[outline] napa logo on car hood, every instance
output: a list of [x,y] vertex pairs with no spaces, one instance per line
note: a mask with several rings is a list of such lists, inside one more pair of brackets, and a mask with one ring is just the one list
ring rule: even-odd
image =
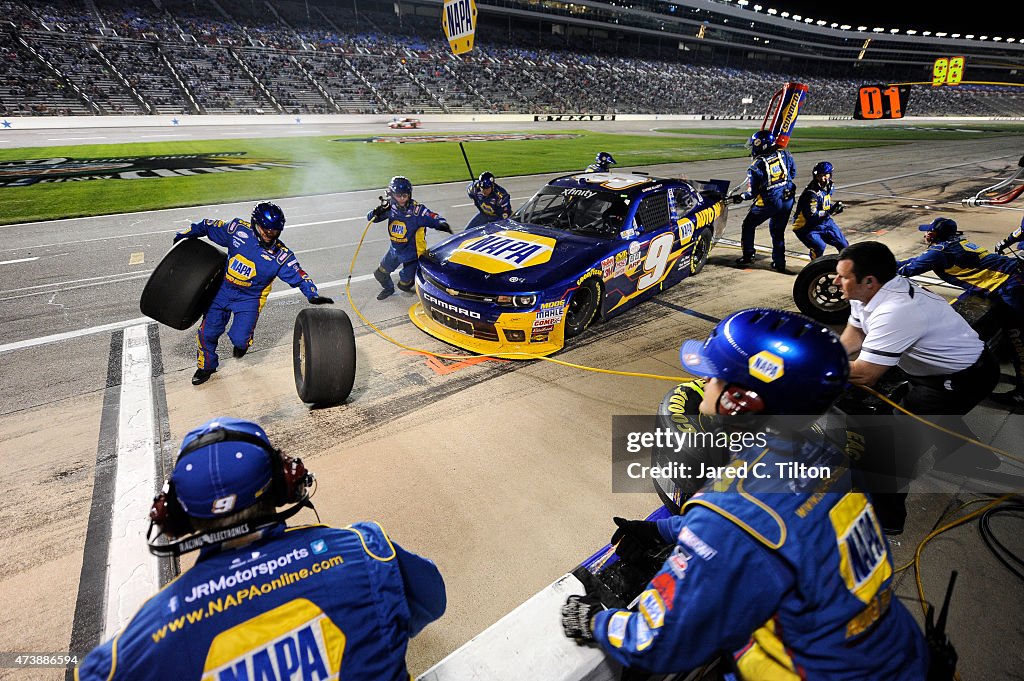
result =
[[463,241],[446,259],[450,262],[461,264],[491,274],[497,274],[547,263],[550,259],[557,240],[552,238],[513,230],[502,230]]

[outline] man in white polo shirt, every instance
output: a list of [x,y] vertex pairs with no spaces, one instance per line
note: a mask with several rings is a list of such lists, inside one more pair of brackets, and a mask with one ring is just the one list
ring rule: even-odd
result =
[[[860,353],[851,363],[850,383],[871,386],[891,367],[898,366],[910,376],[911,388],[901,405],[912,413],[922,415],[968,437],[975,436],[961,417],[991,394],[999,379],[999,366],[977,334],[945,299],[914,284],[908,279],[897,275],[897,261],[888,247],[879,242],[867,241],[850,245],[840,252],[835,281],[851,304],[851,315],[840,339],[849,354]],[[935,460],[938,464],[965,443],[960,439],[929,428],[930,444],[936,444]],[[977,447],[963,450],[975,467],[993,468],[1000,464],[997,457]],[[883,509],[895,505],[894,529],[901,529],[905,492],[892,499],[879,499],[880,515],[888,515]],[[898,470],[913,463],[906,458],[906,448],[901,448],[902,460],[895,462]]]

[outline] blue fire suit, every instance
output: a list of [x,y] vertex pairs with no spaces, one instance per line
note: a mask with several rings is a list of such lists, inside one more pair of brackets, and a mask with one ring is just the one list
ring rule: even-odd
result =
[[607,173],[611,171],[611,164],[600,164],[595,162],[591,164],[586,167],[585,172],[598,172]]
[[199,369],[216,370],[219,362],[216,350],[219,338],[224,332],[230,316],[234,316],[228,336],[235,347],[247,349],[251,346],[254,332],[260,313],[269,295],[273,281],[278,277],[293,287],[298,287],[308,300],[319,295],[316,286],[299,264],[292,251],[279,241],[269,250],[262,247],[254,230],[247,221],[236,218],[226,223],[220,220],[206,219],[175,235],[174,240],[206,236],[215,243],[228,248],[228,258],[224,280],[205,314],[197,333],[197,365]]
[[386,213],[380,214],[375,209],[370,211],[367,216],[368,221],[377,222],[387,221],[391,246],[381,261],[375,276],[385,290],[393,291],[394,287],[390,277],[391,273],[400,266],[399,287],[406,292],[412,289],[418,264],[418,259],[426,250],[425,227],[444,231],[447,227],[447,221],[438,214],[410,198],[403,210],[394,201],[390,201],[390,208]]
[[830,182],[825,190],[813,183],[805,188],[797,202],[793,223],[794,234],[809,249],[811,258],[814,259],[822,256],[829,245],[840,251],[849,244],[841,230],[831,217],[834,204],[832,200],[832,186]]
[[467,189],[467,194],[474,202],[479,213],[467,225],[466,229],[468,229],[485,224],[489,222],[508,218],[512,213],[509,193],[502,187],[494,182],[490,195],[485,195],[476,182],[471,182]]
[[256,542],[223,551],[204,550],[194,566],[147,601],[122,631],[89,653],[75,672],[79,680],[183,681],[187,679],[210,681],[326,679],[409,681],[405,658],[408,640],[445,612],[446,596],[442,577],[432,562],[402,549],[375,523],[366,522],[339,529],[319,525],[287,528],[282,524],[270,528]]
[[[930,270],[946,282],[984,297],[1000,301],[1000,318],[1013,351],[1011,357],[1015,369],[1017,388],[1024,388],[1024,269],[1018,258],[994,254],[962,237],[955,237],[946,241],[933,244],[919,256],[898,262],[898,274],[908,277],[923,273]],[[1007,238],[1012,240],[1019,230]]]
[[[603,610],[594,617],[594,635],[603,650],[624,665],[654,672],[681,672],[701,666],[724,651],[732,652],[740,677],[747,680],[854,680],[873,679],[924,681],[929,657],[922,632],[893,592],[893,566],[887,543],[867,497],[851,488],[844,458],[835,447],[816,440],[790,440],[769,434],[767,447],[753,447],[739,454],[729,467],[739,478],[720,477],[684,503],[682,514],[656,521],[662,537],[675,547],[663,566],[640,595],[636,610]],[[778,468],[798,463],[823,468],[829,472],[818,479]]]
[[1022,220],[1022,224],[1003,240],[996,244],[995,250],[1000,253],[1006,248],[1024,241],[1024,220]]
[[740,195],[744,200],[753,199],[753,203],[741,225],[742,257],[752,258],[754,254],[754,235],[756,227],[767,220],[772,241],[772,264],[779,268],[785,266],[785,231],[793,206],[795,191],[796,166],[791,154],[785,150],[777,150],[755,157],[747,170],[747,190]]

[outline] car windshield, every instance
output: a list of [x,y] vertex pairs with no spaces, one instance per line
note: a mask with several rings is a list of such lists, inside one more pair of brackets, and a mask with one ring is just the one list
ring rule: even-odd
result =
[[606,237],[617,236],[622,229],[628,210],[628,204],[621,196],[612,192],[588,189],[547,186],[542,189],[514,214],[513,218],[521,222],[555,229],[593,234]]

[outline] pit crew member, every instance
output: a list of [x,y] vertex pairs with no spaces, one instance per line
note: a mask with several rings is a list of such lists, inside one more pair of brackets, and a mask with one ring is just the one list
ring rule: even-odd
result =
[[1024,219],[1022,219],[1021,226],[995,245],[993,250],[998,254],[1002,255],[1009,247],[1024,241]]
[[849,244],[843,233],[831,216],[843,213],[844,207],[843,202],[833,201],[833,165],[827,161],[816,163],[813,169],[811,182],[806,187],[797,201],[793,224],[793,229],[796,236],[809,249],[811,260],[822,256],[829,245],[841,250]]
[[898,263],[898,274],[908,278],[931,270],[944,281],[976,294],[996,301],[999,316],[1013,350],[1011,354],[1015,371],[1015,387],[1011,392],[991,394],[991,398],[997,402],[1014,406],[1024,406],[1024,309],[1024,275],[1021,271],[1021,263],[1017,258],[991,253],[964,237],[954,220],[940,217],[918,228],[926,233],[924,239],[929,246],[924,253]]
[[756,227],[767,220],[772,241],[772,259],[771,268],[780,273],[789,274],[785,262],[785,231],[793,206],[795,191],[796,166],[792,156],[787,150],[777,148],[775,134],[767,130],[759,130],[750,137],[747,146],[753,159],[747,171],[747,190],[732,196],[733,203],[754,199],[741,227],[742,256],[735,261],[739,265],[751,265],[755,259],[754,236]]
[[237,217],[229,222],[213,219],[205,219],[176,234],[172,242],[187,238],[208,237],[212,242],[228,248],[228,258],[224,280],[205,314],[197,332],[197,369],[192,378],[192,385],[204,384],[220,366],[216,347],[231,315],[233,319],[228,335],[233,345],[233,356],[241,359],[252,345],[255,327],[275,279],[279,278],[293,287],[298,287],[311,304],[333,304],[333,299],[319,295],[316,285],[302,268],[292,251],[279,240],[285,225],[284,211],[274,203],[262,202],[255,206],[249,223]]
[[387,199],[368,213],[367,219],[374,223],[387,221],[391,245],[373,275],[383,288],[376,300],[383,300],[395,293],[391,272],[400,267],[398,287],[403,291],[411,291],[414,285],[419,256],[426,252],[425,227],[452,233],[452,229],[444,218],[412,199],[413,186],[409,180],[402,176],[394,176],[387,187]]
[[483,172],[477,180],[468,185],[467,194],[473,201],[478,211],[477,215],[467,224],[466,229],[476,227],[490,222],[507,218],[512,215],[509,192],[496,183],[494,174],[490,172]]
[[212,419],[185,435],[176,465],[149,515],[171,543],[150,543],[152,552],[175,556],[202,546],[195,565],[148,600],[119,633],[89,653],[76,671],[77,680],[181,681],[185,679],[364,679],[409,680],[405,657],[408,640],[443,614],[447,603],[443,579],[433,563],[398,546],[375,522],[359,522],[340,529],[318,524],[286,527],[285,520],[310,502],[307,487],[312,478],[301,463],[273,447],[264,430],[254,422],[227,417]]
[[596,155],[594,163],[590,164],[586,169],[585,172],[601,172],[605,173],[610,172],[611,166],[617,164],[617,163],[610,153],[602,151]]
[[[812,429],[772,430],[764,426],[768,446],[751,446],[736,455],[729,468],[740,471],[765,462],[771,472],[780,463],[825,464],[832,472],[826,480],[778,473],[768,477],[718,478],[684,503],[681,514],[654,522],[614,519],[618,527],[612,539],[620,556],[627,561],[650,550],[671,546],[673,551],[639,597],[636,610],[603,609],[591,596],[571,596],[561,611],[565,634],[580,641],[593,640],[620,664],[658,673],[685,673],[729,652],[741,679],[881,679],[925,681],[928,661],[926,641],[909,612],[893,594],[893,561],[868,497],[852,488],[842,453]],[[684,369],[707,379],[700,414],[721,416],[723,425],[743,423],[756,414],[792,417],[807,427],[831,406],[846,386],[848,358],[837,336],[824,326],[801,315],[780,310],[746,309],[723,319],[705,342],[685,341],[680,352]]]

